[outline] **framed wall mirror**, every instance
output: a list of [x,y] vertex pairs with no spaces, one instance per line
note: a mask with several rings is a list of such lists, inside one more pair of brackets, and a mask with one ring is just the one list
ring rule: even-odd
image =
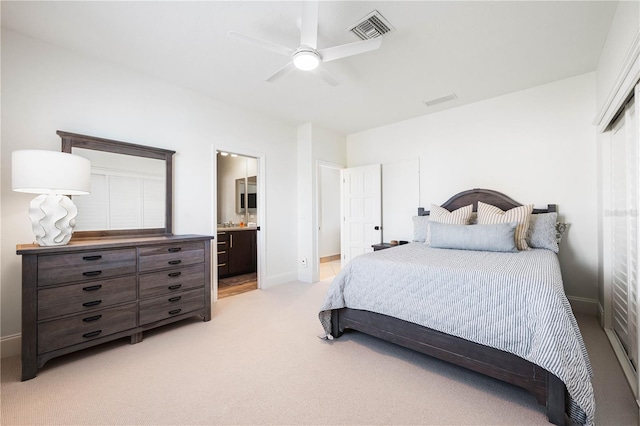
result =
[[74,197],[74,202],[78,208],[74,238],[93,238],[100,237],[172,235],[172,162],[174,151],[60,131],[56,131],[62,140],[62,151],[82,156],[91,160],[91,195]]

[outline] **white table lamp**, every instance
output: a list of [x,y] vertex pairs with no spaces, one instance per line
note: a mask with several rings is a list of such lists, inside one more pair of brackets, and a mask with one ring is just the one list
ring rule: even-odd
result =
[[90,193],[90,160],[79,156],[61,152],[41,150],[20,150],[12,152],[12,190],[19,192],[41,194],[32,200],[30,204],[29,213],[37,243],[42,246],[66,245],[71,238],[77,214],[77,208],[66,195],[86,195]]

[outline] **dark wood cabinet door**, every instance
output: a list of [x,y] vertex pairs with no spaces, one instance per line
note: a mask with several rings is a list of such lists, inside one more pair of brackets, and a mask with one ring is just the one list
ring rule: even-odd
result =
[[228,274],[231,275],[252,272],[256,270],[256,231],[230,231],[228,237],[229,238],[228,245]]

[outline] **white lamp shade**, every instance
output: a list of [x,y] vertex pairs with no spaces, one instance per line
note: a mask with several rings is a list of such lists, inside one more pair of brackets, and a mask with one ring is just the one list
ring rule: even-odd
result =
[[90,171],[91,165],[89,160],[83,157],[67,153],[43,150],[20,150],[12,152],[12,190],[19,192],[42,194],[85,195],[90,193],[91,178]]

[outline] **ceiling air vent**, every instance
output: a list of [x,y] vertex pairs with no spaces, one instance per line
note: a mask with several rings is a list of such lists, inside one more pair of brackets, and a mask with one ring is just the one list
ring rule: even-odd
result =
[[365,40],[372,39],[378,37],[395,30],[395,29],[376,9],[351,26],[346,29],[357,35],[360,39]]
[[452,94],[437,98],[426,101],[423,102],[429,107],[442,103],[450,101],[457,99],[457,95],[453,92]]

